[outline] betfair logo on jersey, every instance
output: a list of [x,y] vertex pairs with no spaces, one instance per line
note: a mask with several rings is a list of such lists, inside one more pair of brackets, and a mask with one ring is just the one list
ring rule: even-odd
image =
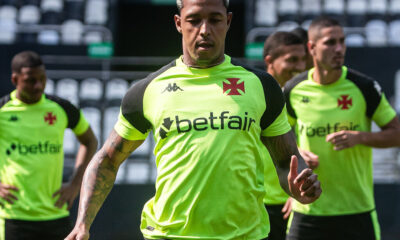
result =
[[329,134],[343,130],[360,130],[360,125],[351,122],[347,125],[338,122],[333,124],[328,124],[324,126],[317,126],[315,127],[311,126],[307,126],[303,124],[300,124],[299,129],[300,135],[302,135],[306,134],[307,137],[324,137]]
[[178,134],[192,131],[204,131],[209,129],[214,130],[218,130],[229,129],[236,130],[249,131],[252,124],[256,122],[253,118],[249,117],[247,112],[244,113],[244,116],[229,115],[229,111],[224,111],[219,114],[217,114],[210,112],[208,116],[191,119],[183,119],[178,116],[173,117],[172,119],[169,117],[165,118],[159,131],[160,137],[163,139],[167,137],[168,133],[171,129],[171,128],[175,123],[176,130]]
[[54,144],[47,141],[43,142],[39,142],[36,144],[26,145],[28,144],[16,143],[18,144],[13,143],[9,146],[11,147],[6,150],[6,155],[10,155],[15,151],[17,151],[20,155],[37,154],[56,154],[60,153],[62,146],[62,144]]

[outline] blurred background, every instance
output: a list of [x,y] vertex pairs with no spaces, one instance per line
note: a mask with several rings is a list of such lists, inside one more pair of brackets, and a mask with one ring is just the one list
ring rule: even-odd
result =
[[[174,27],[173,15],[177,13],[175,0],[0,0],[0,96],[4,95],[13,90],[10,78],[10,61],[15,54],[24,50],[34,50],[42,56],[46,65],[48,78],[45,92],[66,98],[83,110],[101,144],[104,142],[117,119],[121,100],[130,85],[181,55],[181,38]],[[266,69],[262,60],[263,42],[274,31],[289,31],[299,26],[306,29],[314,17],[327,14],[339,20],[344,26],[347,47],[346,65],[369,75],[380,83],[391,104],[400,112],[400,6],[400,0],[230,0],[230,9],[235,15],[226,42],[226,53],[258,68]],[[146,141],[121,167],[114,187],[93,225],[91,239],[107,240],[141,239],[139,228],[141,211],[144,203],[154,194],[154,182],[157,175],[152,153],[154,141],[150,136]],[[376,200],[383,240],[400,239],[400,149],[393,148],[382,150],[374,149],[374,175]],[[66,157],[64,176],[66,181],[72,172],[77,145],[72,132],[66,131],[64,147]],[[72,212],[72,218],[76,216],[77,203]]]

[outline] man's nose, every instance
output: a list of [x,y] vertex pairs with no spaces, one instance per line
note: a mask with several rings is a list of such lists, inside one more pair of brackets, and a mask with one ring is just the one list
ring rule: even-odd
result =
[[203,20],[200,27],[200,34],[206,36],[209,34],[209,23],[205,20]]

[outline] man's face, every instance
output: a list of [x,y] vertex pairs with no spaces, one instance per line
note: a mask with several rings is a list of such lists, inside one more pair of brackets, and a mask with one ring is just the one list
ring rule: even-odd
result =
[[46,82],[46,77],[45,70],[43,66],[33,67],[34,68],[27,67],[23,67],[19,73],[12,73],[12,81],[16,88],[17,93],[17,98],[26,103],[30,104],[38,102],[40,100],[45,88]]
[[232,13],[227,13],[227,9],[223,4],[223,0],[184,0],[183,8],[181,9],[180,16],[176,15],[174,17],[177,29],[182,35],[183,52],[185,63],[191,65],[199,67],[209,67],[222,61],[224,57],[225,41],[226,35],[230,25],[232,17]]
[[340,70],[344,62],[344,58],[346,50],[345,42],[345,38],[343,30],[340,26],[335,26],[333,27],[328,27],[320,29],[320,34],[318,38],[314,41],[310,41],[309,44],[310,53],[311,53],[314,59],[314,63],[326,70]]
[[267,70],[278,82],[282,87],[289,80],[297,74],[303,72],[305,69],[305,58],[306,54],[305,49],[303,44],[295,44],[297,45],[280,46],[281,55],[272,60],[270,55],[266,55],[265,61],[267,65]]

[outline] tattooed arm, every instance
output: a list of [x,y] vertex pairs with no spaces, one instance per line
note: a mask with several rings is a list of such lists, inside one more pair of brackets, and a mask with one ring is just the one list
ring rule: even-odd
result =
[[261,137],[262,141],[267,148],[271,156],[277,171],[281,187],[291,196],[303,203],[310,203],[318,199],[322,191],[320,187],[320,183],[317,178],[317,176],[311,169],[307,168],[301,171],[299,175],[297,172],[298,168],[298,158],[300,161],[301,165],[305,166],[304,161],[298,151],[294,135],[291,130],[287,133],[279,136],[271,137]]
[[135,149],[141,145],[143,141],[130,141],[121,137],[113,130],[102,148],[94,156],[86,170],[84,176],[81,189],[78,215],[74,229],[65,240],[85,240],[89,239],[89,229],[98,211],[112,188],[120,165]]

